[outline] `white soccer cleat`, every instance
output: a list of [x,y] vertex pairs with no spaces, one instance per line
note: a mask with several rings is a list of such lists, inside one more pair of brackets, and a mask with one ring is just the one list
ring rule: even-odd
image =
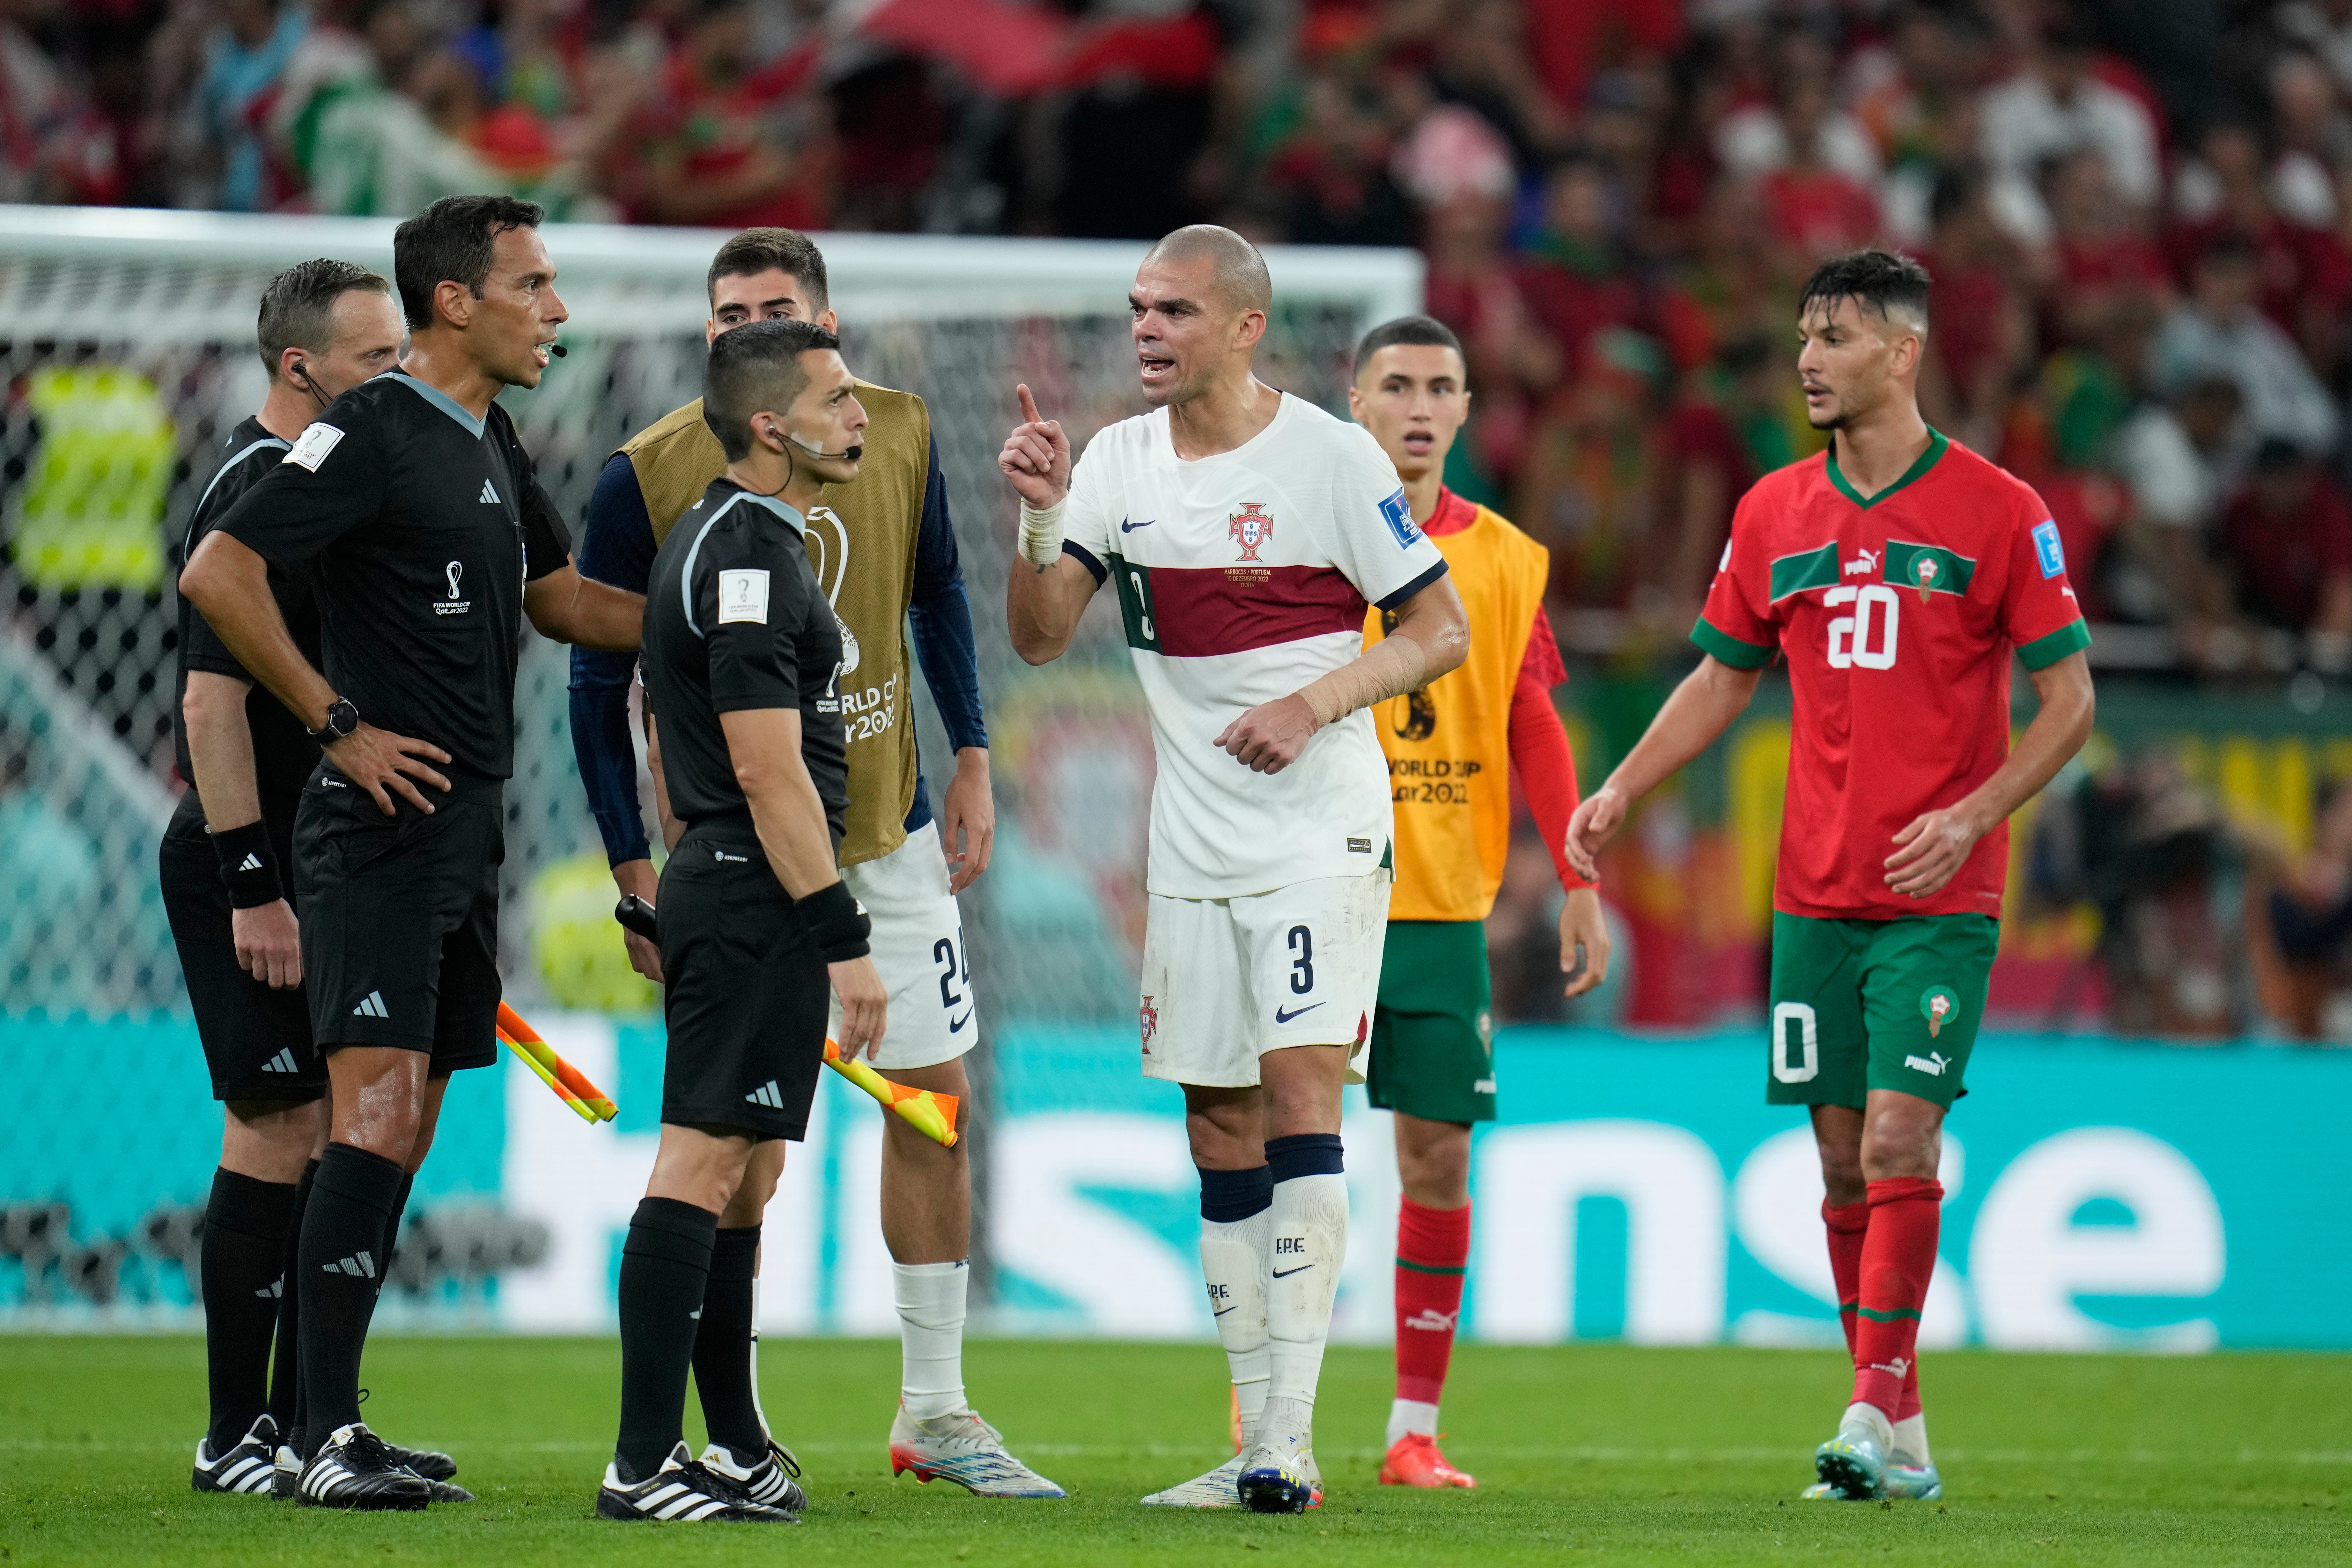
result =
[[893,1477],[911,1470],[919,1483],[942,1478],[978,1496],[1032,1499],[1062,1499],[1067,1495],[1062,1487],[1033,1471],[1008,1453],[999,1433],[970,1409],[920,1421],[908,1415],[902,1405],[893,1424],[889,1442]]
[[1237,1485],[1242,1467],[1242,1457],[1239,1453],[1202,1475],[1140,1499],[1142,1506],[1216,1510],[1238,1510],[1242,1505]]

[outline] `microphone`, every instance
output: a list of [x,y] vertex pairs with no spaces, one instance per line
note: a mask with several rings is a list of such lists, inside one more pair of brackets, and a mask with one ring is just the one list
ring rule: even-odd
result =
[[568,352],[564,346],[559,343],[551,342],[545,345],[552,357],[561,358],[567,357]]
[[788,439],[814,457],[831,460],[845,460],[856,461],[862,459],[863,443],[851,446],[840,452],[826,452],[818,445],[809,441],[795,432],[786,432]]

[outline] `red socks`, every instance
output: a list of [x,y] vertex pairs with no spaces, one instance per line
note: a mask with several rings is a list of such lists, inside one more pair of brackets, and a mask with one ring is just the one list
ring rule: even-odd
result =
[[1401,1199],[1394,1286],[1396,1398],[1435,1405],[1440,1402],[1456,1326],[1471,1238],[1471,1206],[1452,1210],[1432,1209]]
[[[1853,1401],[1873,1405],[1896,1421],[1917,1410],[1915,1352],[1919,1320],[1936,1260],[1943,1189],[1936,1180],[1905,1178],[1868,1184],[1868,1227],[1860,1243],[1855,1319],[1851,1331],[1855,1368]],[[1838,1267],[1841,1237],[1832,1230],[1831,1240],[1833,1270]]]
[[[1824,1202],[1822,1212],[1827,1231],[1828,1247],[1837,1298],[1840,1321],[1851,1357],[1854,1352],[1864,1237],[1869,1226],[1870,1206],[1867,1202],[1840,1207]],[[1916,1354],[1903,1382],[1897,1407],[1890,1414],[1893,1421],[1903,1421],[1921,1412]]]

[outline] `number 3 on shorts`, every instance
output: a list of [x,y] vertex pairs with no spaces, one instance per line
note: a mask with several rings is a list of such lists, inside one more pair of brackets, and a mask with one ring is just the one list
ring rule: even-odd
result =
[[1288,949],[1294,955],[1291,966],[1290,990],[1294,994],[1302,995],[1311,993],[1315,984],[1313,965],[1313,942],[1311,930],[1307,925],[1294,925],[1287,932]]
[[[1817,1076],[1819,1069],[1819,1045],[1816,1012],[1811,1005],[1801,1002],[1784,1001],[1775,1005],[1772,1019],[1771,1070],[1776,1080],[1791,1084],[1808,1082]],[[1801,1060],[1792,1065],[1790,1057],[1801,1053]]]

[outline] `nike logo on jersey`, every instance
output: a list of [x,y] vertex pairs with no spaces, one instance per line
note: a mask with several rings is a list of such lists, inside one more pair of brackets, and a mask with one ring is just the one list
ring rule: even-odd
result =
[[1286,1024],[1323,1005],[1321,1002],[1295,1009],[1278,1007],[1275,1015],[1275,1022],[1278,1025]]
[[1120,525],[1120,531],[1123,534],[1131,532],[1143,528],[1153,526],[1157,520],[1150,520],[1139,523],[1128,521],[1123,520]]
[[378,1018],[388,1018],[388,1011],[379,992],[373,991],[363,1000],[352,1010],[352,1016]]
[[775,1080],[772,1079],[744,1097],[745,1100],[769,1109],[781,1110],[782,1106],[782,1097]]
[[1272,1278],[1278,1279],[1305,1271],[1315,1266],[1310,1264],[1297,1267],[1287,1270],[1276,1269],[1272,1271]]
[[491,481],[486,478],[478,500],[482,504],[499,504],[500,499]]
[[962,1017],[951,1020],[950,1024],[950,1034],[959,1032],[971,1021],[972,1014],[969,1009]]

